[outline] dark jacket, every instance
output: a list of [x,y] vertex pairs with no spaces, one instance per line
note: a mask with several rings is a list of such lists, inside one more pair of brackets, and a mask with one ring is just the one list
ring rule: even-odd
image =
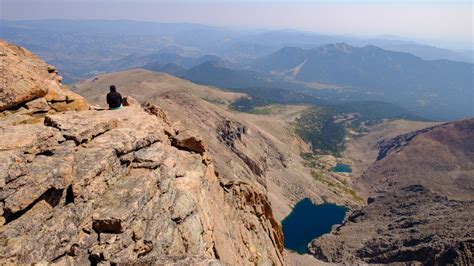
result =
[[121,94],[115,91],[115,89],[111,89],[111,91],[107,94],[106,99],[107,97],[107,102],[109,106],[109,108],[116,108],[121,106],[123,102],[123,100]]

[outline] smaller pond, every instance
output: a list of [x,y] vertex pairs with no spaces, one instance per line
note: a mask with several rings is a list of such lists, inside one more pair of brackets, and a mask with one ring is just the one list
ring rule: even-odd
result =
[[345,173],[351,173],[352,171],[351,167],[349,165],[343,164],[338,164],[330,170],[334,171],[332,172]]
[[347,209],[343,207],[332,204],[326,203],[319,205],[314,205],[310,199],[306,198],[297,203],[290,214],[282,221],[282,228],[284,236],[284,242],[285,248],[304,254],[308,252],[307,246],[312,240],[330,232],[333,225],[342,223]]

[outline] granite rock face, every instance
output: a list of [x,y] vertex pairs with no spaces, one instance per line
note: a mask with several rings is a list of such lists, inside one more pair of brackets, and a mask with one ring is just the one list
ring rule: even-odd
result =
[[[259,186],[249,181],[235,182],[221,182],[205,142],[199,133],[173,128],[161,109],[149,106],[145,112],[140,105],[133,104],[117,111],[79,110],[76,105],[67,106],[68,96],[61,106],[47,96],[55,90],[41,89],[49,82],[55,82],[66,96],[72,94],[59,84],[59,80],[38,74],[37,84],[43,92],[30,97],[2,97],[3,111],[0,115],[0,263],[26,264],[41,262],[84,264],[195,264],[199,265],[220,264],[248,264],[283,265],[283,238],[279,223],[275,220],[267,197]],[[2,42],[4,53],[22,57],[22,61],[32,60],[32,68],[15,76],[19,80],[42,71],[45,64],[25,50]],[[9,109],[24,104],[28,109]],[[54,73],[54,67],[46,68],[47,74]],[[1,91],[10,95],[11,86]],[[24,111],[32,109],[42,110],[34,113]]]

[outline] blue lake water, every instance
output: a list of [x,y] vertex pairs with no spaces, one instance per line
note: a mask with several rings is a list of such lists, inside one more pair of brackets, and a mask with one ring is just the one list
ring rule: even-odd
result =
[[287,249],[303,254],[308,252],[307,246],[312,240],[330,232],[333,225],[342,223],[347,209],[343,207],[327,203],[319,205],[315,205],[307,198],[297,203],[292,211],[282,222],[282,226],[284,237],[284,244]]
[[351,173],[352,171],[351,167],[349,165],[343,164],[337,164],[336,166],[331,169],[334,172],[345,173],[343,172],[347,173]]

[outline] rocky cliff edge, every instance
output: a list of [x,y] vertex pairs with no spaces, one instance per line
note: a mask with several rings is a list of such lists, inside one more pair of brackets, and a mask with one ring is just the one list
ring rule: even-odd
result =
[[136,103],[117,111],[91,110],[85,100],[62,85],[54,67],[49,66],[25,49],[0,41],[1,76],[0,103],[0,263],[30,263],[39,262],[85,264],[127,264],[131,263],[152,264],[282,264],[283,238],[279,223],[274,219],[270,204],[264,192],[249,181],[220,182],[205,142],[196,132],[172,128],[164,112],[155,106],[149,105],[143,108]]

